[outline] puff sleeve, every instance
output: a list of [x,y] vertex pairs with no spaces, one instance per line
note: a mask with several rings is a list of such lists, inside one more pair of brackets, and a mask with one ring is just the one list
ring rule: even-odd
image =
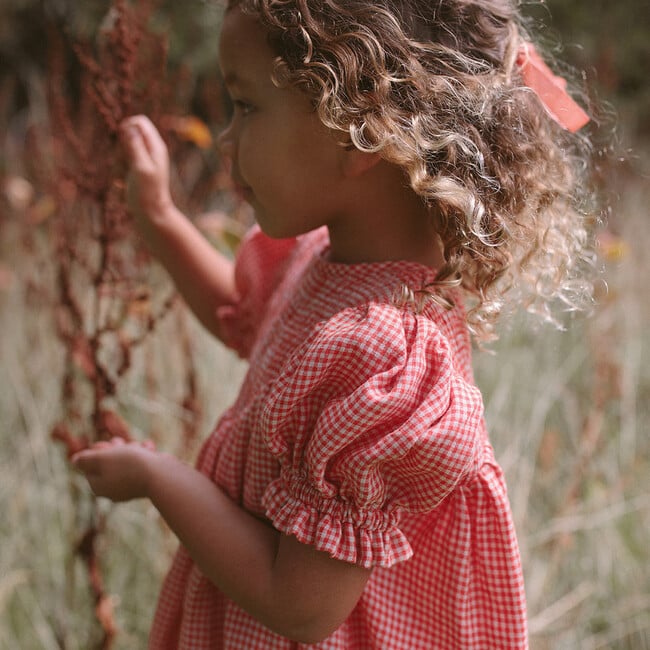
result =
[[247,358],[255,340],[258,328],[262,320],[270,298],[284,275],[291,253],[295,246],[297,239],[272,239],[262,233],[258,226],[254,226],[244,239],[238,251],[235,263],[235,282],[238,298],[236,304],[220,306],[217,313],[221,326],[221,337],[224,343],[235,350],[241,358]]
[[388,567],[413,555],[408,539],[399,528],[402,513],[425,513],[434,510],[456,486],[475,472],[483,428],[482,401],[478,389],[470,384],[455,370],[448,342],[431,319],[386,305],[372,304],[360,309],[349,309],[326,322],[293,355],[273,387],[261,419],[262,434],[281,467],[280,476],[267,487],[263,501],[268,516],[277,529],[342,560],[368,567]]

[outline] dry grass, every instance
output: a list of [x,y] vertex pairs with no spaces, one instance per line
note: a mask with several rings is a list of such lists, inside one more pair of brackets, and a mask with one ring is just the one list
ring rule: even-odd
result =
[[[102,638],[93,616],[93,602],[81,560],[72,553],[79,540],[72,538],[80,520],[87,521],[89,502],[78,495],[88,493],[86,482],[69,471],[63,447],[51,441],[49,432],[61,414],[62,351],[53,333],[50,316],[32,287],[44,283],[49,271],[46,263],[15,252],[23,250],[21,227],[16,223],[4,226],[1,259],[5,274],[8,270],[13,279],[0,295],[0,355],[0,473],[0,547],[0,648],[86,650],[97,647]],[[110,513],[98,550],[109,592],[113,595],[119,633],[113,649],[143,648],[160,582],[175,544],[151,506],[139,501],[119,508],[100,502],[100,511]],[[133,368],[121,387],[118,399],[122,410],[129,413],[135,437],[155,436],[161,447],[192,457],[197,450],[182,451],[184,442],[178,434],[187,415],[177,404],[184,388],[174,369],[182,365],[183,353],[174,346],[178,315],[171,313],[135,358]],[[195,322],[190,324],[203,408],[202,434],[206,434],[220,412],[234,398],[244,367],[234,356],[210,340]],[[150,375],[165,380],[159,393],[151,395],[143,378]]]
[[591,318],[579,318],[567,323],[567,333],[543,329],[531,332],[517,326],[502,338],[496,357],[477,357],[477,376],[486,398],[487,415],[498,455],[507,474],[511,500],[520,537],[527,581],[532,647],[539,650],[592,650],[610,648],[642,650],[650,647],[650,442],[647,435],[650,427],[650,348],[646,334],[650,319],[647,282],[650,277],[650,263],[646,251],[650,241],[650,227],[647,216],[650,193],[642,177],[634,175],[622,181],[620,204],[612,221],[621,237],[603,241],[602,249],[605,272],[597,306]]

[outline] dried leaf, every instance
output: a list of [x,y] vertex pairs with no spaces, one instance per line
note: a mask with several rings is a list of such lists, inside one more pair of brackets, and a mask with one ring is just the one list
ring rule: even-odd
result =
[[31,183],[24,178],[17,176],[8,176],[3,183],[3,193],[12,209],[18,212],[22,212],[26,210],[32,202],[34,195],[34,189]]
[[117,437],[128,441],[132,440],[127,423],[115,412],[108,410],[103,410],[99,412],[99,423],[100,433],[107,438]]
[[52,430],[50,435],[53,440],[63,443],[66,447],[67,458],[71,458],[75,454],[89,447],[89,440],[84,436],[77,437],[72,434],[67,426],[63,423],[58,423]]
[[0,262],[0,292],[8,291],[14,285],[15,277],[13,270],[9,268],[6,264]]
[[138,318],[148,318],[152,312],[152,306],[150,292],[148,291],[138,291],[131,300],[128,305],[128,311],[129,315]]
[[598,236],[598,250],[602,257],[611,262],[615,262],[620,261],[628,255],[629,251],[629,247],[626,241],[622,238],[609,231],[603,231]]
[[232,250],[236,250],[247,232],[247,227],[241,222],[224,212],[219,210],[215,210],[201,215],[194,221],[196,225],[211,243],[215,245],[225,244]]
[[75,337],[71,345],[71,352],[73,361],[78,368],[92,381],[96,376],[97,370],[92,348],[89,341],[84,335],[80,334]]
[[27,218],[30,224],[34,225],[38,225],[42,223],[52,216],[56,211],[58,206],[56,201],[51,195],[45,195],[38,200],[27,212]]
[[201,120],[194,116],[179,117],[169,116],[164,121],[164,126],[173,132],[182,139],[191,142],[202,149],[206,149],[212,146],[213,140],[209,127]]
[[544,432],[538,452],[538,462],[542,471],[546,473],[550,472],[556,465],[560,450],[561,434],[556,429],[548,429]]
[[97,619],[108,637],[111,638],[116,634],[117,630],[114,617],[114,609],[113,600],[110,596],[103,594],[98,601],[95,608],[95,612]]

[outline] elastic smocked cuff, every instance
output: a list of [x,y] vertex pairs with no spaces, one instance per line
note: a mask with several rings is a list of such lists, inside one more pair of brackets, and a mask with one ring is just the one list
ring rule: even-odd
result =
[[399,515],[398,511],[360,510],[347,503],[322,497],[312,486],[305,484],[293,484],[290,491],[282,479],[278,479],[269,485],[263,499],[267,515],[278,530],[285,534],[294,536],[302,543],[314,546],[317,550],[326,552],[333,558],[368,568],[377,566],[386,568],[409,559],[413,553],[408,540],[398,527]]

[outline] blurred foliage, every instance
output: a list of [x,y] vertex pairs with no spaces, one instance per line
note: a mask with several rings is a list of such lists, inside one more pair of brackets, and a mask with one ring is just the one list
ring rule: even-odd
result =
[[613,103],[619,115],[620,122],[631,139],[641,136],[650,137],[650,42],[647,15],[650,5],[647,0],[547,0],[539,4],[524,0],[527,12],[538,20],[543,30],[551,30],[558,38],[550,38],[565,44],[562,56],[577,68],[585,71],[586,80],[602,99]]
[[[35,103],[34,90],[47,67],[53,31],[61,33],[68,44],[78,41],[93,42],[97,30],[111,23],[110,0],[86,0],[82,3],[74,0],[0,0],[0,121],[6,124],[9,116]],[[149,4],[154,6],[151,28],[157,32],[169,34],[169,66],[174,69],[185,68],[195,83],[194,92],[198,97],[202,92],[202,80],[217,73],[217,37],[221,15],[219,1],[185,0],[181,3],[170,0],[155,0]],[[74,87],[76,57],[71,55],[71,86]]]
[[[24,69],[25,63],[40,65],[44,64],[47,48],[46,29],[48,25],[57,25],[72,38],[91,39],[100,23],[108,18],[111,0],[86,0],[82,3],[71,0],[0,0],[0,70],[17,66]],[[170,61],[175,64],[182,60],[200,70],[216,64],[216,36],[220,21],[220,3],[216,0],[185,0],[181,3],[170,0],[155,0],[149,4],[155,6],[154,23],[158,30],[173,32],[174,38],[171,44]],[[144,4],[144,0],[140,0],[139,4]]]
[[[523,10],[535,19],[550,42],[559,41],[566,44],[561,56],[585,72],[588,84],[597,91],[597,95],[613,103],[633,138],[639,135],[650,136],[650,86],[647,81],[650,70],[650,43],[646,19],[641,19],[643,0],[540,0],[522,0]],[[53,25],[61,27],[70,38],[89,38],[107,16],[110,0],[0,0],[0,92],[7,94],[7,84],[14,83],[13,102],[4,101],[0,111],[16,110],[28,103],[29,78],[47,65],[48,28]],[[216,67],[216,52],[221,3],[217,0],[157,0],[154,22],[156,28],[170,33],[170,64],[187,65],[198,79],[214,74]]]

